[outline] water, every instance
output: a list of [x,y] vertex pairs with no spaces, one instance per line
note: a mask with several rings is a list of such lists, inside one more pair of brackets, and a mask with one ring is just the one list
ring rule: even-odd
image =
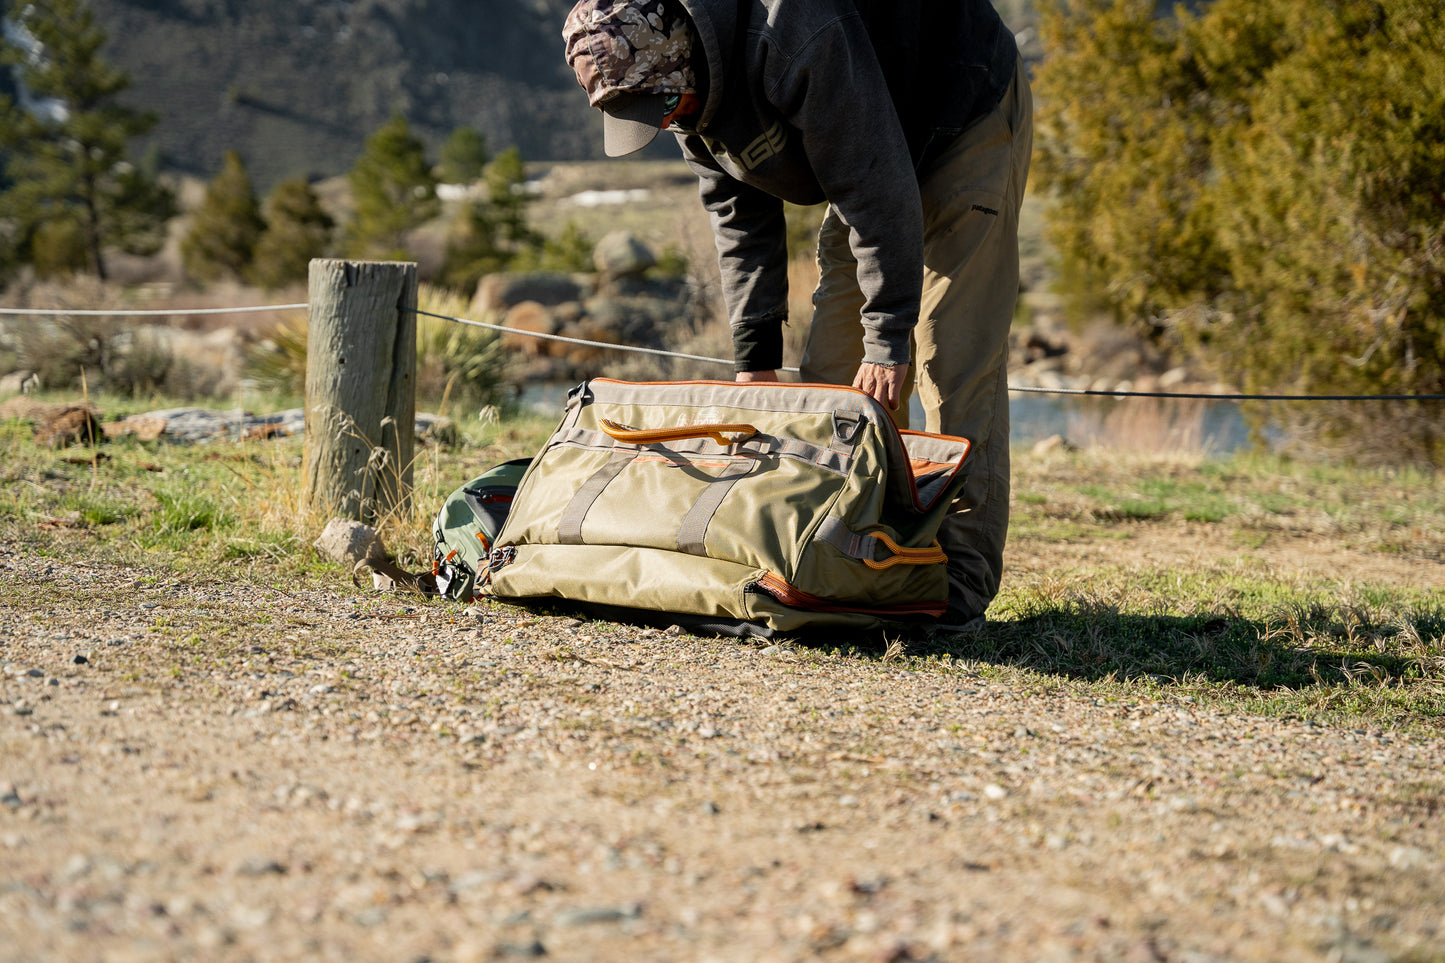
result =
[[[1221,400],[1122,398],[1028,394],[1013,394],[1010,401],[1010,441],[1012,446],[1029,446],[1057,434],[1075,444],[1138,451],[1198,452],[1223,455],[1251,447],[1253,441],[1239,403]],[[922,410],[915,399],[910,415],[915,424],[922,424]]]

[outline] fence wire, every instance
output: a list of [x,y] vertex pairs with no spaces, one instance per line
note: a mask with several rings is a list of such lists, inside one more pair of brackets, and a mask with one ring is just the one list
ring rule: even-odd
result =
[[[1317,402],[1368,401],[1398,402],[1415,401],[1445,401],[1445,394],[1305,394],[1171,392],[1098,389],[1060,388],[1008,385],[1009,392],[1111,398],[1141,398],[1226,401],[1302,401]],[[0,307],[0,316],[76,316],[153,317],[237,314],[309,309],[309,303],[223,308],[126,310],[94,309],[44,309]],[[429,312],[417,309],[416,315],[509,334],[614,351],[641,353],[676,359],[731,366],[732,360],[633,345],[618,344],[515,329],[496,324]],[[789,373],[799,373],[797,367],[786,367],[777,369]]]

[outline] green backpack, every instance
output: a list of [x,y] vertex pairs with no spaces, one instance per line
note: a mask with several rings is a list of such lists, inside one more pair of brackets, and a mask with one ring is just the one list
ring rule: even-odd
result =
[[444,503],[433,524],[434,550],[434,573],[438,592],[446,597],[469,602],[475,597],[479,581],[484,584],[494,540],[506,521],[517,487],[532,460],[523,458],[495,466],[453,492]]

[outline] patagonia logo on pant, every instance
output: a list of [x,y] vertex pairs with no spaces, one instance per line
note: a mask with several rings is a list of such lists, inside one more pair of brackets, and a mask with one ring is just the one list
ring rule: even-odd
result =
[[981,212],[991,216],[998,216],[999,211],[995,209],[989,208],[979,204],[973,204],[970,210]]

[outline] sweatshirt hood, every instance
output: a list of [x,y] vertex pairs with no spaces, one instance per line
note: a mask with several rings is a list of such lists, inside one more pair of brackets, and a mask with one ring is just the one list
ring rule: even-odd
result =
[[705,54],[705,66],[706,86],[704,102],[697,126],[705,129],[717,111],[722,99],[722,91],[729,79],[726,74],[726,68],[736,32],[736,0],[679,0],[693,23],[696,39]]

